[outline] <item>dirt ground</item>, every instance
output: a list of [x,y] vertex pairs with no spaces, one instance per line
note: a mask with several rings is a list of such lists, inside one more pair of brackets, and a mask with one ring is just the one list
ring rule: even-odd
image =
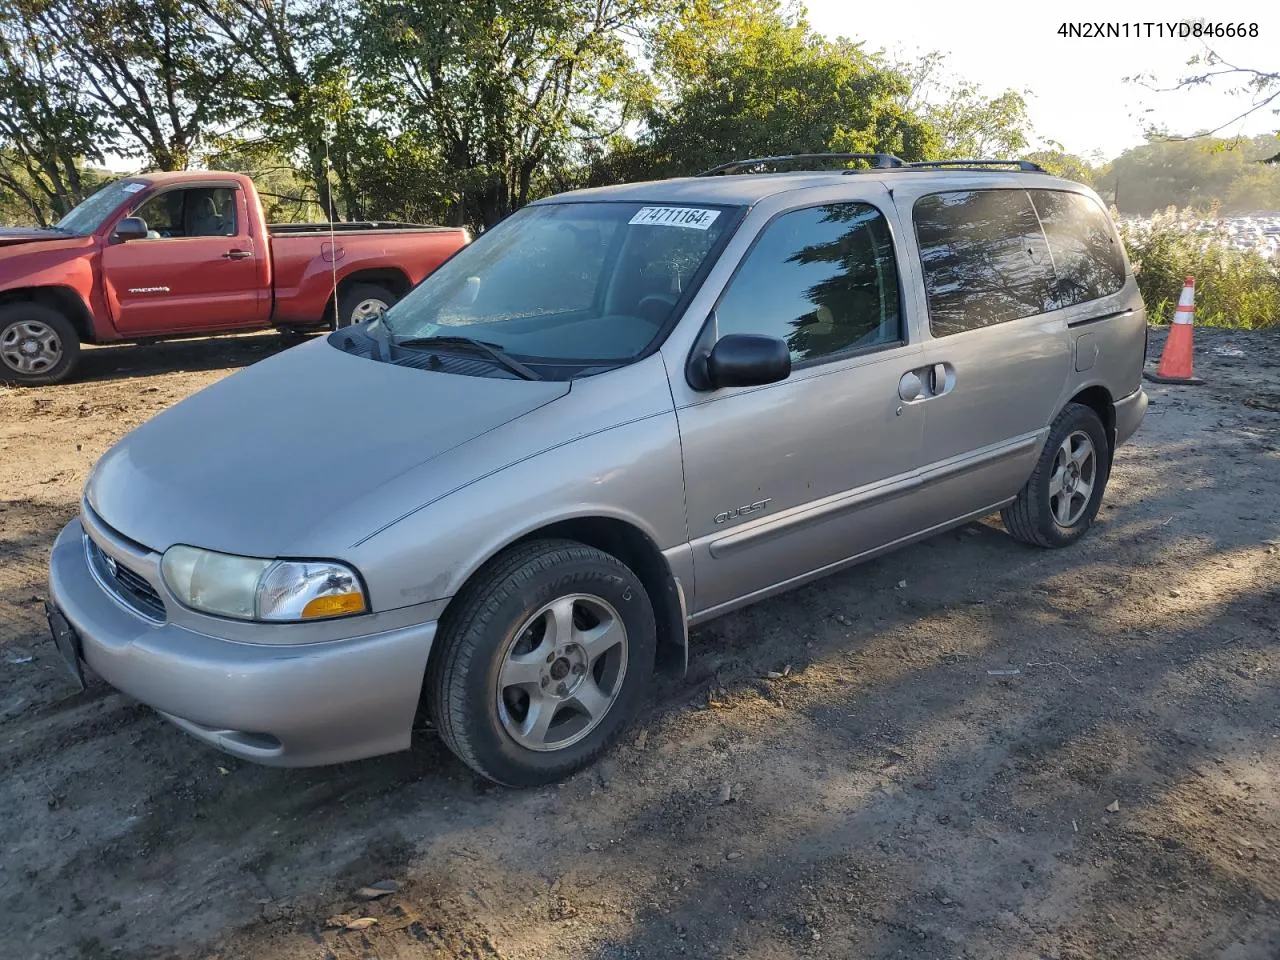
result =
[[[1199,387],[1151,387],[1152,407],[1139,436],[1120,451],[1098,528],[1078,546],[1048,553],[1013,543],[993,517],[721,620],[695,632],[690,677],[658,683],[652,709],[605,762],[558,787],[516,793],[482,784],[428,735],[406,754],[324,769],[283,771],[244,764],[205,747],[99,682],[76,694],[46,634],[41,612],[48,545],[73,513],[90,464],[121,434],[172,402],[281,346],[273,334],[90,351],[83,382],[53,388],[0,391],[0,956],[65,960],[106,957],[289,960],[376,958],[1000,958],[1204,958],[1276,960],[1280,942],[1280,336],[1197,330]],[[387,879],[400,890],[364,903],[354,889]],[[348,932],[328,920],[376,919]]]

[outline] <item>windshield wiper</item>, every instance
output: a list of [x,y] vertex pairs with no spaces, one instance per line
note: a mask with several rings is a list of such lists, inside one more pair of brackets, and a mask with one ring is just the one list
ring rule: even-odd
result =
[[437,345],[447,347],[460,347],[482,354],[523,379],[528,380],[543,380],[542,376],[505,353],[499,345],[464,336],[441,336],[415,337],[392,341],[396,346],[413,347],[429,347]]

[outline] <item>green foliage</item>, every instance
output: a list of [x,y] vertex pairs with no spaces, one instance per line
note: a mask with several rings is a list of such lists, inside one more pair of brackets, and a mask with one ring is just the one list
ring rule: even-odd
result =
[[1171,208],[1141,224],[1121,223],[1120,228],[1151,322],[1165,323],[1171,320],[1186,277],[1196,277],[1196,324],[1251,329],[1280,326],[1280,268],[1255,252],[1233,249],[1222,234],[1193,232],[1199,218]]
[[1098,180],[1098,190],[1124,213],[1148,214],[1171,205],[1202,210],[1218,205],[1226,213],[1250,213],[1280,209],[1280,165],[1267,165],[1260,161],[1276,152],[1278,144],[1275,136],[1265,135],[1242,141],[1209,138],[1174,141],[1156,141],[1125,151]]
[[644,177],[686,175],[735,158],[809,152],[892,152],[911,160],[925,157],[937,147],[932,129],[901,104],[909,91],[906,77],[846,39],[826,40],[813,33],[802,17],[782,10],[767,0],[695,0],[660,22],[649,43],[657,92],[644,111],[645,129],[634,147],[626,148],[604,176]]
[[624,42],[623,30],[653,14],[651,0],[414,0],[359,0],[355,28],[361,72],[360,92],[376,113],[384,143],[395,143],[407,134],[417,142],[411,151],[429,160],[438,178],[434,196],[450,221],[488,226],[540,194],[556,168],[580,161],[581,141],[609,134],[619,123],[617,96],[629,87],[636,68]]
[[1025,151],[1033,135],[1023,92],[1009,89],[993,97],[986,96],[976,85],[964,80],[948,81],[944,76],[942,52],[934,51],[913,62],[898,65],[897,69],[906,79],[909,89],[902,106],[918,113],[934,132],[935,144],[927,159],[962,158],[1013,158]]
[[98,143],[162,171],[183,169],[190,163],[203,135],[214,125],[230,119],[234,113],[233,77],[240,53],[214,31],[190,0],[12,0],[44,38],[53,43],[61,56],[83,71],[83,92],[96,109],[101,120],[96,131]]
[[1024,154],[1020,157],[1036,163],[1050,174],[1090,186],[1094,186],[1097,173],[1087,161],[1075,155],[1067,153],[1059,149],[1045,149]]
[[64,57],[32,23],[24,6],[13,0],[0,0],[0,206],[8,218],[47,224],[62,215],[96,186],[96,178],[84,175],[84,159],[101,160],[101,142],[97,137],[98,112],[85,94],[83,68]]

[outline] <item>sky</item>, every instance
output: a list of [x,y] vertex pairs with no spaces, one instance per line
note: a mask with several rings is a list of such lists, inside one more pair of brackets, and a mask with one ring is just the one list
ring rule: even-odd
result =
[[[1280,71],[1280,3],[1255,0],[1199,0],[1193,9],[1180,9],[1181,4],[1146,0],[1077,0],[1064,4],[923,2],[859,2],[855,0],[806,0],[810,24],[821,33],[864,41],[868,50],[883,50],[893,59],[913,59],[932,50],[944,51],[950,73],[979,84],[989,96],[1010,88],[1025,92],[1038,147],[1046,139],[1058,141],[1070,152],[1088,157],[1096,150],[1107,160],[1142,142],[1144,124],[1163,125],[1172,133],[1187,134],[1218,126],[1248,109],[1250,98],[1230,95],[1227,85],[1159,93],[1123,79],[1129,75],[1155,73],[1158,86],[1170,86],[1188,71],[1186,60],[1205,49],[1201,41],[1154,36],[1124,39],[1065,38],[1056,33],[1064,22],[1150,22],[1201,19],[1218,23],[1258,23],[1258,38],[1212,40],[1216,51],[1233,64]],[[1280,130],[1279,100],[1244,121],[1226,127],[1219,136],[1252,135]]]

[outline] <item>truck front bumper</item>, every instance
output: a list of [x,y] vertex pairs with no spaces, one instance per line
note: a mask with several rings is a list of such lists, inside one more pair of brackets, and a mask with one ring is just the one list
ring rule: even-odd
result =
[[[150,706],[194,736],[235,756],[270,765],[305,766],[341,762],[408,748],[426,666],[436,630],[435,621],[341,640],[302,644],[250,643],[209,636],[169,622],[156,623],[133,614],[109,595],[90,571],[80,520],[72,520],[57,537],[50,560],[50,599],[75,630],[84,662],[113,687]],[[352,618],[353,631],[359,629],[359,618]],[[274,625],[260,624],[265,633]]]

